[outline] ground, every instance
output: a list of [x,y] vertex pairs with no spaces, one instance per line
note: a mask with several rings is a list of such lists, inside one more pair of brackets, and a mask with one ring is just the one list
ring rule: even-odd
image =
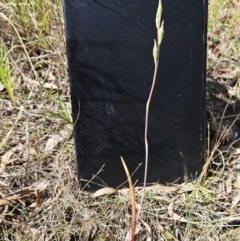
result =
[[[108,188],[95,193],[89,193],[79,190],[76,184],[76,162],[75,158],[67,68],[62,8],[60,0],[1,0],[0,5],[0,115],[0,213],[0,240],[126,240],[130,240],[131,226],[131,200],[128,188],[116,190]],[[240,150],[237,136],[233,129],[233,139],[228,138],[227,130],[232,131],[230,121],[234,126],[238,107],[232,101],[238,103],[240,78],[240,2],[236,0],[209,0],[208,55],[208,64],[207,73],[215,84],[225,91],[224,104],[232,105],[234,111],[230,113],[222,110],[212,117],[221,121],[207,120],[211,125],[223,123],[228,118],[227,126],[220,128],[210,127],[215,133],[213,139],[209,138],[206,163],[199,180],[195,183],[172,184],[165,186],[158,184],[147,187],[142,210],[136,231],[136,240],[213,241],[240,240]],[[139,206],[142,188],[134,188],[137,211]],[[213,99],[219,99],[219,95],[215,93]],[[231,114],[236,116],[228,119]]]

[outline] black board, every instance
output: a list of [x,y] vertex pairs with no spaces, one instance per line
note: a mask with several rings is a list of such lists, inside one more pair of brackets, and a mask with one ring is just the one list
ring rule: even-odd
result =
[[[141,186],[143,181],[145,152],[144,143],[144,126],[146,102],[148,97],[153,77],[154,63],[152,55],[153,41],[156,36],[155,17],[158,4],[158,0],[64,0],[65,23],[70,83],[73,116],[75,124],[74,130],[79,182],[81,188],[96,189],[106,186],[117,187],[127,180],[120,158],[122,155],[131,174],[135,172],[132,178],[134,183]],[[200,174],[203,164],[205,154],[205,82],[207,5],[206,1],[196,0],[163,0],[163,17],[165,24],[165,34],[161,48],[159,70],[150,108],[149,121],[149,162],[147,183],[165,183],[177,181],[181,182],[194,179]]]

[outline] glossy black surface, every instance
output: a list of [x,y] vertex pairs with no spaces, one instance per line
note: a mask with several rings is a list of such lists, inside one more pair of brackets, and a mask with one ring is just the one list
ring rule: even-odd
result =
[[[86,188],[95,189],[106,185],[116,187],[126,181],[126,175],[119,157],[123,156],[130,172],[137,170],[132,177],[134,182],[141,186],[143,179],[145,154],[144,139],[144,126],[146,103],[152,83],[154,64],[152,55],[153,41],[156,36],[155,17],[158,0],[147,1],[143,0],[64,0],[66,33],[73,115],[76,122],[74,130],[80,188],[85,186],[86,180],[90,180],[103,166],[103,170],[91,181],[97,184],[91,184]],[[163,0],[163,17],[165,24],[165,34],[161,48],[159,70],[150,108],[149,123],[149,152],[148,183],[182,181],[195,178],[201,171],[204,157],[205,111],[206,16],[206,2],[198,0]]]

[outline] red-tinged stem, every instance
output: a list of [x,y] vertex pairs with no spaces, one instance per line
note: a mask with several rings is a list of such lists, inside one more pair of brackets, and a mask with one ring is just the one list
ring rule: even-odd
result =
[[131,237],[131,241],[134,241],[135,239],[136,223],[136,207],[135,203],[134,190],[131,177],[127,167],[123,158],[121,156],[121,159],[124,169],[126,173],[129,185],[131,197],[132,211],[132,218],[131,233],[132,231]]
[[155,86],[158,69],[158,65],[159,61],[158,59],[155,64],[155,66],[153,78],[152,84],[150,92],[146,106],[145,124],[145,131],[144,135],[145,145],[145,162],[144,177],[143,190],[141,198],[140,208],[137,217],[137,223],[138,221],[141,210],[145,193],[146,184],[147,180],[148,162],[148,141],[147,137],[148,131],[148,126],[149,112],[149,108],[152,96],[154,89]]

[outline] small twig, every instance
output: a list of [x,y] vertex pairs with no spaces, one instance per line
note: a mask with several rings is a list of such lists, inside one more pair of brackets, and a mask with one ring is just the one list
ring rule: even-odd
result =
[[21,58],[16,61],[11,61],[10,64],[14,64],[18,63],[22,61],[29,60],[27,61],[32,60],[36,60],[40,59],[47,58],[57,55],[65,55],[66,53],[66,51],[63,52],[53,53],[41,55],[40,56],[36,56],[27,58]]
[[121,157],[120,157],[125,171],[127,176],[128,181],[131,195],[132,212],[132,224],[131,228],[132,230],[131,241],[134,241],[135,237],[136,223],[136,207],[135,203],[134,190],[131,177],[127,167],[123,158]]
[[22,46],[27,58],[30,65],[34,74],[34,75],[37,80],[37,74],[34,67],[30,57],[25,46],[19,33],[19,32],[15,26],[9,19],[5,14],[1,13],[0,12],[0,17],[1,17],[9,23],[13,28],[16,33],[19,40]]
[[25,184],[25,179],[27,171],[28,165],[30,154],[30,149],[29,134],[29,119],[28,117],[26,124],[25,135],[26,133],[26,150],[27,154],[25,162],[23,166],[22,184],[22,188],[24,188]]
[[150,227],[145,221],[141,219],[140,221],[142,222],[145,227],[147,232],[146,231],[147,240],[145,241],[152,241],[152,231]]
[[220,122],[218,126],[218,129],[216,133],[214,143],[217,142],[219,135],[222,124],[223,119],[225,115],[227,109],[232,98],[232,97],[231,95],[225,107],[221,117]]
[[2,223],[4,219],[7,212],[8,212],[9,206],[8,204],[6,205],[5,206],[4,210],[3,210],[1,215],[0,218],[0,225]]
[[221,171],[219,175],[218,173],[218,176],[221,176],[223,173],[225,169],[226,163],[225,159],[222,152],[220,152],[222,151],[218,149],[215,151],[218,151],[221,157],[223,166]]
[[[143,163],[140,163],[137,168],[133,171],[130,177],[132,177],[136,172],[142,164]],[[119,185],[116,189],[118,189],[122,187],[122,186],[128,182],[127,179],[126,181]],[[134,184],[133,186],[135,186]],[[136,181],[137,183],[137,180]]]
[[[227,130],[225,133],[224,131],[216,141],[216,144],[215,142],[212,152],[211,150],[211,154],[208,158],[199,177],[197,182],[199,183],[197,184],[200,184],[204,182],[206,178],[207,174],[207,172],[211,163],[213,157],[215,153],[219,147],[221,143],[221,142],[226,136],[228,132]],[[240,116],[240,114],[239,113],[231,125],[228,129],[230,130],[236,121]]]
[[207,126],[208,134],[207,132],[208,136],[207,143],[208,143],[207,150],[207,160],[209,158],[210,154],[210,125],[208,121]]
[[22,113],[24,109],[23,107],[20,107],[18,115],[14,123],[4,139],[2,141],[0,144],[0,151],[7,142],[17,123],[21,117],[22,115]]
[[[81,179],[81,181],[87,181],[87,182],[84,186],[84,187],[80,189],[83,190],[91,183],[94,183],[92,181],[105,169],[103,169],[105,165],[105,163],[94,176],[93,174],[93,177],[89,180]],[[79,181],[78,179],[78,183],[79,185]]]

